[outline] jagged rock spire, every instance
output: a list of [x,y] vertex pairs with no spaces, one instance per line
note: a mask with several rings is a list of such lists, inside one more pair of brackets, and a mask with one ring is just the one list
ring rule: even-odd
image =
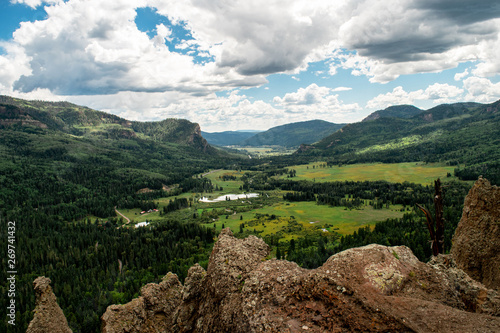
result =
[[69,328],[67,320],[58,304],[55,296],[50,285],[51,281],[49,278],[43,277],[39,277],[34,280],[33,284],[36,296],[36,306],[34,312],[34,317],[28,326],[27,333],[72,333],[72,330]]

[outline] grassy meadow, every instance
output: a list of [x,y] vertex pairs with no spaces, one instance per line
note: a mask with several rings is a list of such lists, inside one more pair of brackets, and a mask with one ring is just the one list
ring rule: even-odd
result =
[[[254,229],[260,232],[262,236],[279,232],[281,229],[286,234],[285,239],[294,237],[307,232],[324,229],[330,232],[334,231],[344,235],[353,233],[360,227],[367,225],[372,225],[376,222],[385,220],[388,218],[397,218],[402,217],[403,213],[399,210],[403,207],[399,205],[392,206],[388,209],[375,210],[370,206],[364,206],[360,209],[355,209],[349,210],[342,207],[332,207],[325,205],[318,205],[314,202],[280,202],[273,205],[251,210],[251,211],[229,215],[227,219],[223,215],[216,223],[217,229],[222,228],[222,224],[226,227],[230,227],[235,234],[240,231],[239,227],[241,223],[245,223],[245,228]],[[302,230],[293,230],[289,231],[287,228],[290,220],[293,220],[302,226]],[[277,217],[273,219],[256,219],[256,214],[267,215],[274,215]],[[256,220],[260,220],[256,224]]]
[[457,180],[455,176],[446,177],[449,172],[452,176],[455,166],[446,166],[438,164],[427,164],[420,162],[399,163],[391,164],[374,163],[368,164],[358,164],[338,166],[326,167],[324,162],[317,162],[306,165],[299,165],[288,168],[296,170],[296,176],[292,180],[305,180],[321,182],[334,181],[369,181],[384,180],[389,182],[400,183],[406,181],[413,183],[425,185],[432,184],[438,177],[443,181],[454,179]]
[[[241,193],[240,187],[244,183],[238,179],[245,173],[245,171],[225,170],[218,170],[205,175],[205,177],[211,180],[212,184],[223,188],[223,191],[215,192],[209,195],[204,195],[208,197],[213,197],[215,198],[221,195],[226,194],[236,194]],[[235,176],[238,180],[227,180],[225,181],[220,178],[225,175],[228,176]]]
[[[366,202],[359,209],[348,209],[344,207],[331,207],[327,205],[318,205],[314,202],[288,202],[281,199],[285,191],[268,191],[265,197],[210,203],[196,202],[202,197],[216,198],[222,195],[242,193],[240,186],[244,184],[239,178],[247,171],[225,170],[213,170],[203,176],[210,179],[213,185],[223,189],[212,193],[185,193],[175,197],[192,199],[193,206],[167,215],[168,218],[181,219],[191,218],[195,212],[200,218],[203,212],[217,211],[209,218],[205,218],[204,222],[220,231],[224,227],[230,227],[234,233],[238,233],[243,222],[245,229],[258,232],[262,236],[280,233],[285,240],[312,232],[336,232],[344,235],[352,233],[362,226],[371,225],[389,218],[399,218],[403,216],[402,206],[396,205],[376,210]],[[412,163],[385,164],[377,163],[327,167],[323,161],[288,168],[296,170],[296,176],[292,180],[304,180],[320,182],[335,181],[367,181],[384,180],[390,182],[411,182],[426,185],[432,184],[435,179],[440,178],[444,181],[457,178],[447,177],[447,173],[453,173],[453,167],[436,164]],[[131,219],[133,224],[146,221],[154,222],[166,218],[158,212],[140,214],[140,209],[118,209],[126,216]],[[159,204],[158,210],[162,210],[174,197],[166,197],[154,200]],[[235,176],[235,180],[223,180],[222,176]]]

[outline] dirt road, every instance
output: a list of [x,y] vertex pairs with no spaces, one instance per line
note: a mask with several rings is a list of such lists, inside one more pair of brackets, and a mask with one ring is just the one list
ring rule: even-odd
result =
[[127,224],[131,222],[130,219],[123,214],[117,210],[116,205],[115,208],[115,212],[125,219],[127,221],[126,225]]

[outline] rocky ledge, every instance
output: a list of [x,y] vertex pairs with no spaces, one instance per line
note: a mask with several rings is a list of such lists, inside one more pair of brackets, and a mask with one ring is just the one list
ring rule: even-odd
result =
[[[295,263],[277,259],[265,260],[270,250],[261,239],[251,236],[243,240],[236,239],[227,228],[221,234],[212,254],[207,271],[197,265],[190,269],[183,288],[174,275],[170,274],[164,279],[172,281],[170,289],[162,289],[162,284],[150,284],[143,288],[141,297],[127,304],[109,307],[102,319],[102,331],[107,333],[124,332],[343,332],[357,331],[370,332],[386,331],[409,332],[492,332],[500,328],[500,299],[496,291],[488,289],[457,268],[450,256],[439,256],[428,264],[420,262],[406,246],[390,247],[373,245],[347,250],[331,257],[322,267],[312,270],[302,269]],[[155,323],[149,318],[163,318]],[[159,302],[150,302],[150,298],[158,298]],[[170,292],[171,298],[164,298]],[[171,302],[166,307],[163,302]]]

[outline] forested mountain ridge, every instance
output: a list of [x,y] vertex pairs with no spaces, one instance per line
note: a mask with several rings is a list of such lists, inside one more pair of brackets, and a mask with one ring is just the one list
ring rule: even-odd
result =
[[372,113],[362,120],[363,122],[378,119],[382,117],[409,118],[424,111],[412,105],[397,105],[395,106],[391,106],[385,109],[376,111]]
[[15,125],[36,127],[58,131],[77,136],[100,136],[116,138],[124,138],[139,137],[161,142],[185,144],[208,153],[214,153],[214,149],[210,147],[201,134],[200,126],[185,119],[167,119],[156,122],[144,122],[130,121],[111,114],[66,102],[29,101],[0,95],[0,127],[3,128]]
[[0,96],[0,104],[2,108],[0,123],[2,127],[15,124],[25,126],[32,125],[37,127],[61,131],[73,134],[72,132],[79,133],[74,127],[97,126],[105,124],[114,124],[126,127],[130,127],[130,122],[117,116],[107,113],[80,106],[67,102],[30,101],[6,96]]
[[239,143],[240,146],[269,146],[274,145],[288,147],[296,147],[302,144],[311,144],[342,128],[346,124],[336,124],[321,120],[311,120],[308,121],[292,123],[274,127],[264,132],[259,133]]
[[347,125],[337,132],[323,139],[317,143],[300,149],[296,154],[312,157],[320,157],[328,160],[332,163],[401,162],[421,161],[430,162],[444,162],[450,165],[461,165],[457,175],[463,179],[472,180],[481,175],[488,177],[495,184],[499,183],[500,157],[500,101],[491,104],[461,103],[440,105],[408,118],[385,117]]

